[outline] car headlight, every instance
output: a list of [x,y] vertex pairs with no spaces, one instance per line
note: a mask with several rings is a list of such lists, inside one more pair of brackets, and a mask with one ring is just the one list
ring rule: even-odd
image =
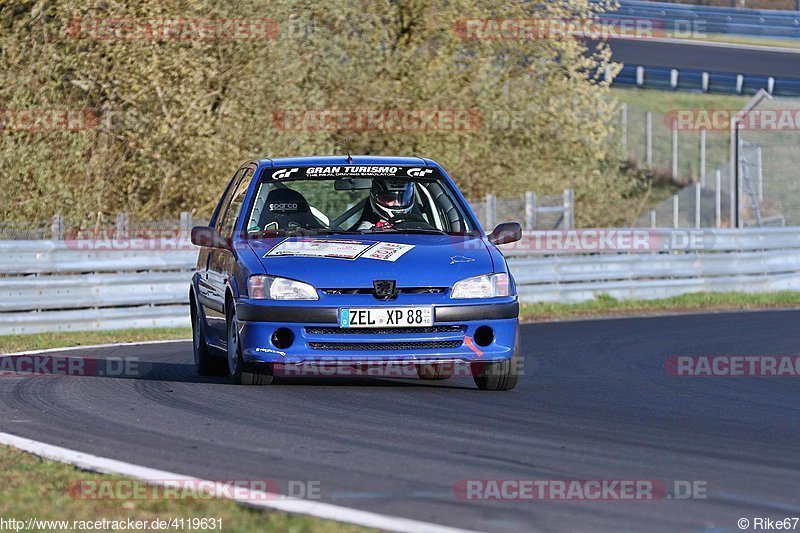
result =
[[307,283],[280,277],[261,275],[255,275],[248,278],[248,293],[250,298],[255,299],[290,300],[317,300],[319,297],[314,287]]
[[451,298],[456,299],[505,297],[510,295],[510,285],[508,273],[496,273],[476,276],[464,279],[456,283],[453,287]]

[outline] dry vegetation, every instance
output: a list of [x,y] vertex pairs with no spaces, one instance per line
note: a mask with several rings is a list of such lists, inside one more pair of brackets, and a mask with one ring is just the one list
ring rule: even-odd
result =
[[[584,43],[577,40],[464,40],[455,29],[460,19],[594,17],[599,6],[586,0],[518,2],[435,1],[409,0],[308,1],[256,0],[225,4],[185,0],[116,3],[103,0],[0,0],[0,108],[15,110],[61,108],[90,110],[98,116],[97,127],[81,132],[4,131],[0,136],[0,186],[5,192],[0,221],[45,220],[57,211],[66,214],[71,224],[125,211],[138,218],[174,218],[181,209],[205,215],[239,162],[258,156],[342,153],[347,137],[354,153],[424,154],[445,164],[469,196],[492,190],[502,195],[529,189],[545,195],[574,187],[580,224],[603,225],[629,219],[625,200],[642,188],[634,178],[620,178],[621,155],[612,149],[610,119],[615,110],[606,83],[591,74],[609,63],[606,50],[587,58]],[[193,19],[232,17],[273,19],[278,31],[272,38],[255,40],[141,39],[78,38],[68,32],[72,21],[90,18]],[[274,125],[276,113],[308,109],[365,110],[478,110],[484,121],[475,130],[437,132],[329,129],[322,131],[286,131]]]

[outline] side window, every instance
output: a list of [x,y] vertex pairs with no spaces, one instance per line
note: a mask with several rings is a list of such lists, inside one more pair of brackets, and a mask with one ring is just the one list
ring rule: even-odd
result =
[[248,168],[237,186],[231,198],[230,203],[220,225],[220,232],[225,237],[231,237],[237,220],[242,209],[245,197],[253,176],[253,170]]
[[235,188],[244,170],[241,169],[236,172],[226,188],[223,195],[214,211],[214,212],[208,225],[219,229],[221,220]]

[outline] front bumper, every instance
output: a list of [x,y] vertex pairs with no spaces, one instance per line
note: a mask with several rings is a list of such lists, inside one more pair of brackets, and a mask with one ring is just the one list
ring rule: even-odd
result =
[[[446,304],[417,299],[385,303],[367,302],[356,297],[340,303],[336,306],[310,304],[306,302],[276,305],[272,302],[241,299],[235,304],[241,331],[240,335],[243,359],[249,363],[272,363],[299,364],[311,362],[330,364],[346,364],[394,362],[449,362],[498,361],[512,358],[514,350],[519,308],[516,298],[489,303],[475,302],[454,305],[451,301]],[[338,324],[338,311],[340,307],[386,307],[391,306],[412,307],[416,305],[434,307],[434,325],[428,328],[370,329],[341,329]],[[272,335],[280,328],[291,331],[293,342],[288,348],[278,348],[272,341]],[[487,339],[487,327],[491,332],[491,338]]]

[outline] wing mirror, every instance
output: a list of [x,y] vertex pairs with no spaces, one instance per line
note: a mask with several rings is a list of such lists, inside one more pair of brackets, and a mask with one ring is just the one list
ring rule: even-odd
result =
[[488,237],[490,242],[496,245],[506,244],[519,241],[522,237],[522,229],[519,223],[515,222],[506,222],[498,225]]
[[230,250],[231,246],[230,240],[224,237],[214,228],[207,226],[197,226],[192,228],[191,235],[191,243],[198,246],[217,249]]

